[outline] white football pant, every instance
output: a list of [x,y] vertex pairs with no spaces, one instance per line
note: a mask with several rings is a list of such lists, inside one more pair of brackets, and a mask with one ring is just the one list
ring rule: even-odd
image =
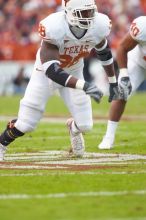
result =
[[145,69],[139,65],[134,61],[129,58],[128,61],[128,71],[132,86],[132,93],[136,91],[137,89],[146,78],[146,69]]
[[[91,130],[93,125],[92,116],[91,102],[90,97],[86,95],[84,91],[75,89],[67,88],[60,85],[47,78],[42,70],[42,66],[39,61],[36,61],[32,75],[28,85],[25,92],[24,96],[20,102],[20,106],[18,115],[18,119],[15,125],[17,129],[24,133],[34,130],[38,123],[42,117],[49,97],[53,95],[55,90],[58,89],[60,94],[68,108],[78,127],[82,132],[86,132]],[[81,70],[75,75],[82,80],[83,77]],[[73,71],[69,73],[73,75]]]

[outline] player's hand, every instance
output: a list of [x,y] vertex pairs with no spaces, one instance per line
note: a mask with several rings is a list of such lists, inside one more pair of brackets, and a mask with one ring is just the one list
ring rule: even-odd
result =
[[85,82],[84,89],[85,93],[89,95],[98,103],[100,102],[103,95],[102,91],[98,89],[98,88],[95,84],[91,83]]
[[121,77],[118,83],[120,94],[121,99],[125,100],[126,102],[128,98],[128,97],[132,90],[132,86],[130,80],[131,79],[127,76],[125,77]]
[[118,87],[118,83],[117,82],[115,83],[110,83],[109,86],[110,86],[109,89],[109,97],[108,101],[111,102],[113,100],[118,100],[120,97],[119,88]]

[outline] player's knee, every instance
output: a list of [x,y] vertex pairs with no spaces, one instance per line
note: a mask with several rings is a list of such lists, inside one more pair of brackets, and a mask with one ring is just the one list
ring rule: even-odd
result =
[[93,126],[93,124],[86,124],[84,125],[83,123],[82,125],[78,125],[79,130],[83,132],[84,133],[90,132],[92,130]]
[[16,123],[15,124],[16,128],[22,132],[25,133],[33,131],[36,127],[38,122],[39,122],[42,116],[42,114],[43,112],[35,108],[32,108],[34,107],[28,105],[28,107],[25,102],[24,104],[23,102],[22,102],[20,107],[18,119]]
[[25,122],[21,120],[18,119],[15,125],[15,127],[19,130],[24,133],[30,132],[34,130],[36,126],[36,123],[35,123],[31,121],[25,121]]

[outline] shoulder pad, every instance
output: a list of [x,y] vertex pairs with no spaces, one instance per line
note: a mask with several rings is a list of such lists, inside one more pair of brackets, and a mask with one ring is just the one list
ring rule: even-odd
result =
[[97,35],[101,38],[104,38],[108,36],[111,30],[112,26],[112,25],[111,21],[107,15],[101,13],[97,13],[96,20],[96,27],[95,27],[97,31]]
[[146,24],[145,26],[146,22],[146,16],[141,16],[135,19],[134,20],[131,25],[130,28],[130,34],[134,40],[135,39],[137,41],[146,41]]
[[63,28],[64,30],[64,13],[62,12],[57,12],[59,13],[54,13],[50,15],[41,21],[39,25],[39,30],[38,30],[40,37],[44,40],[53,44],[58,45],[58,43],[64,33]]

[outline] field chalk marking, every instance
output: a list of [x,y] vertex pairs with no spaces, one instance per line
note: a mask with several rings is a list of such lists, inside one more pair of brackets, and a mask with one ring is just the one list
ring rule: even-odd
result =
[[129,175],[142,174],[146,174],[146,171],[125,171],[113,172],[115,171],[109,172],[101,172],[83,171],[73,172],[65,171],[67,172],[61,171],[63,172],[56,171],[54,172],[50,171],[52,172],[42,173],[39,172],[35,173],[0,173],[0,177],[19,177],[24,176],[22,177],[33,176],[43,176],[64,175],[106,175],[104,174],[109,175]]
[[0,194],[0,200],[5,200],[12,199],[17,200],[17,199],[21,200],[30,199],[42,199],[59,198],[76,197],[93,197],[104,196],[108,197],[113,196],[136,195],[144,195],[146,194],[146,190],[139,190],[135,191],[115,191],[117,192],[108,191],[90,192],[75,192],[63,193],[45,194],[38,194],[34,195],[24,194]]
[[49,170],[53,170],[57,169],[66,170],[71,166],[77,167],[78,166],[89,166],[92,168],[91,166],[102,165],[114,165],[135,164],[146,164],[146,155],[131,154],[127,154],[105,153],[96,153],[86,152],[83,158],[76,158],[70,157],[67,151],[42,151],[38,152],[28,152],[18,153],[6,154],[4,162],[0,162],[0,169],[26,169],[28,170],[33,169],[37,170],[39,169],[44,170],[48,169]]

